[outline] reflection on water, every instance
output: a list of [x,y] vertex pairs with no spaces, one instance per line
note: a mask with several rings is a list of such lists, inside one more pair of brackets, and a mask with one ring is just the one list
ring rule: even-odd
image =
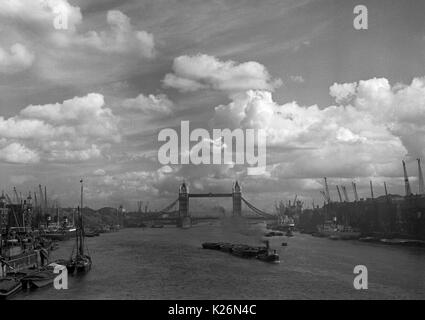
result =
[[[425,249],[396,247],[352,241],[334,241],[297,233],[293,238],[279,237],[270,239],[272,247],[278,250],[281,260],[281,264],[275,265],[255,260],[247,260],[220,252],[201,249],[201,243],[208,241],[224,241],[259,245],[266,225],[245,221],[224,220],[199,224],[190,229],[167,228],[157,229],[125,229],[115,233],[103,234],[99,237],[86,239],[93,261],[93,267],[90,273],[81,277],[70,277],[69,289],[57,291],[52,286],[30,293],[24,292],[16,295],[14,299],[396,299],[425,299]],[[366,265],[369,275],[369,290],[358,291],[353,288],[354,265]],[[70,255],[73,241],[61,242],[60,249],[52,253],[53,258],[64,258]],[[281,246],[282,241],[289,242],[287,247]]]

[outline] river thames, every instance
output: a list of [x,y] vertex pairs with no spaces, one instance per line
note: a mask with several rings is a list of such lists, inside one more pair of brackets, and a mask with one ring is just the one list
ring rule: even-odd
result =
[[[281,264],[269,264],[261,261],[239,258],[223,252],[201,249],[201,243],[209,241],[221,241],[259,245],[265,230],[265,223],[246,222],[223,220],[200,223],[189,229],[180,229],[175,227],[135,229],[123,229],[115,233],[102,234],[98,237],[88,238],[86,242],[93,260],[93,268],[87,275],[69,278],[69,290],[55,290],[53,286],[39,289],[35,292],[21,292],[13,299],[425,299],[425,249],[400,247],[351,241],[334,241],[296,232],[293,238],[281,237],[269,238],[272,247],[279,252]],[[353,270],[356,265],[365,265],[368,270],[368,289],[358,291],[353,286],[354,275]],[[70,240],[60,243],[60,248],[52,253],[52,259],[66,258],[70,255],[74,242]],[[287,247],[280,245],[284,241],[288,243]]]

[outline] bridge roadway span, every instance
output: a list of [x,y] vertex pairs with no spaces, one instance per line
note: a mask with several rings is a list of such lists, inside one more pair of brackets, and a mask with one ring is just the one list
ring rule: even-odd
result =
[[190,198],[204,198],[211,197],[215,198],[222,197],[231,197],[234,195],[231,193],[215,193],[199,194],[189,193],[188,196]]

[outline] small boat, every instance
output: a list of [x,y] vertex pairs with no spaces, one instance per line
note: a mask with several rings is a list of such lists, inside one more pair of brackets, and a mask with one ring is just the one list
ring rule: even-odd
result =
[[408,240],[402,239],[396,239],[398,238],[392,239],[391,239],[384,238],[380,239],[380,242],[385,244],[394,245],[406,245],[408,242]]
[[280,259],[278,254],[277,254],[276,250],[271,251],[270,248],[269,240],[266,240],[265,242],[266,246],[261,248],[262,250],[258,252],[257,256],[256,257],[257,259],[265,262],[274,263],[280,263]]
[[[84,242],[84,231],[82,227],[82,218],[81,221],[81,228],[78,229],[76,240],[76,251],[77,251],[75,255],[71,254],[71,258],[69,260],[66,265],[67,269],[70,274],[74,274],[74,272],[81,273],[85,273],[91,270],[92,262],[91,257],[85,253],[84,248],[85,247]],[[74,254],[74,249],[73,252]]]
[[[78,224],[76,232],[76,244],[72,252],[69,261],[66,266],[69,273],[74,275],[74,272],[81,273],[85,273],[91,270],[92,262],[90,255],[85,252],[85,248],[88,252],[84,242],[85,234],[82,215],[80,208],[78,208]],[[82,184],[83,180],[81,180],[81,208],[82,208],[83,188]],[[76,251],[74,256],[74,249]]]
[[89,231],[85,232],[84,236],[87,237],[95,237],[100,235],[99,232],[92,231]]
[[282,242],[282,244],[280,245],[284,246],[288,246],[288,243],[286,242]]
[[402,245],[410,246],[425,247],[425,241],[421,240],[409,239],[405,239],[402,243]]
[[26,289],[34,289],[44,287],[50,284],[52,284],[57,274],[54,273],[53,268],[46,268],[39,271],[24,277],[21,279],[22,287]]
[[321,232],[313,232],[311,235],[315,237],[318,237],[323,238],[327,236]]
[[328,239],[335,240],[339,240],[342,238],[337,235],[332,235],[328,237],[330,238]]
[[292,230],[289,229],[289,231],[288,229],[285,235],[287,237],[293,237],[294,236]]
[[276,250],[275,250],[272,252],[267,251],[269,252],[262,253],[257,255],[257,259],[258,259],[265,262],[274,263],[280,263],[280,259],[278,253],[277,255]]
[[283,236],[284,234],[281,232],[272,231],[267,233],[266,232],[265,237]]
[[202,246],[204,249],[219,250],[220,250],[221,246],[221,243],[217,243],[207,242],[205,243],[203,243]]
[[68,262],[66,266],[69,273],[73,274],[76,270],[77,273],[86,273],[91,270],[92,260],[91,262],[91,257],[87,255],[77,255],[76,257]]
[[59,229],[45,231],[43,235],[44,238],[54,241],[63,241],[68,240],[73,237],[75,236],[76,229],[74,228],[57,228]]
[[379,241],[379,239],[375,237],[371,237],[370,236],[366,237],[362,237],[358,239],[359,241],[366,242],[375,242]]
[[163,224],[159,224],[155,223],[150,227],[153,228],[162,228],[165,226]]
[[6,299],[12,296],[18,292],[22,289],[22,285],[18,278],[7,276],[9,277],[6,277],[0,278],[0,299]]
[[60,265],[65,266],[67,261],[62,259],[51,263],[39,270],[27,270],[16,274],[16,277],[20,279],[23,288],[28,289],[34,289],[44,287],[52,283],[57,275],[54,271],[56,266]]

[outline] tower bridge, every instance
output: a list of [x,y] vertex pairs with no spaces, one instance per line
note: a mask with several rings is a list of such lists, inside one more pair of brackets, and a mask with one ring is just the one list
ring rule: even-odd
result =
[[258,216],[267,219],[275,219],[277,216],[260,210],[243,198],[240,184],[236,181],[233,185],[231,193],[190,193],[188,187],[184,181],[180,186],[178,198],[164,209],[156,213],[158,217],[168,213],[178,204],[178,217],[174,217],[177,219],[177,224],[182,227],[187,227],[191,225],[192,219],[190,213],[190,198],[232,198],[232,215],[238,217],[242,217],[242,201],[246,204],[248,208],[252,210]]

